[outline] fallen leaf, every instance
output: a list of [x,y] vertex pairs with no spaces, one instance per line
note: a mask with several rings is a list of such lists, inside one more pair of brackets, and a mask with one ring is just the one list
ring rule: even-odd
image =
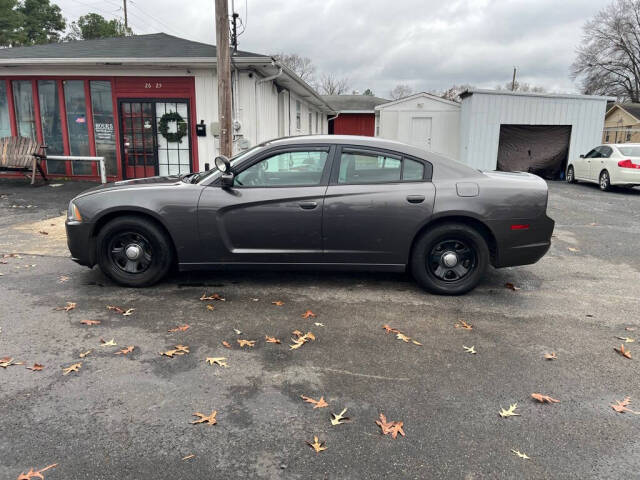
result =
[[105,308],[110,311],[114,311],[117,313],[122,314],[126,311],[121,308],[122,307],[109,305]]
[[130,308],[121,314],[124,316],[131,316],[136,309],[134,308]]
[[380,426],[383,435],[391,434],[393,439],[396,439],[398,433],[405,437],[403,429],[403,422],[399,421],[388,422],[384,414],[380,413],[379,420],[376,420],[376,424]]
[[401,333],[400,331],[385,324],[381,327],[386,331],[384,332],[388,334],[391,333],[397,333],[395,334]]
[[178,351],[184,353],[190,353],[189,347],[188,346],[180,345],[176,345],[174,348]]
[[550,352],[552,353],[546,353],[544,354],[544,358],[547,360],[553,360],[557,359],[557,356],[555,352]]
[[216,364],[222,367],[228,367],[228,365],[226,362],[226,357],[207,357],[205,361],[211,365],[212,367],[215,363]]
[[99,325],[101,322],[97,320],[83,320],[79,323],[90,326],[96,325]]
[[325,446],[325,442],[320,443],[317,436],[314,436],[314,442],[312,443],[307,441],[306,443],[312,448],[314,449],[316,453],[320,453],[320,452],[325,450],[328,448]]
[[256,342],[256,341],[249,340],[243,339],[237,339],[237,342],[241,348],[247,346],[253,348]]
[[28,472],[22,472],[17,478],[17,480],[31,480],[35,478],[42,480],[44,480],[42,473],[48,470],[57,466],[57,462],[56,464],[52,464],[39,470],[35,471],[31,467]]
[[79,354],[80,359],[81,358],[84,358],[89,355],[92,351],[93,350],[89,350],[84,352],[83,352]]
[[294,335],[298,336],[302,336],[303,334],[299,330],[295,330],[291,333]]
[[101,344],[101,346],[118,346],[113,337],[111,340],[107,341],[101,338],[100,340]]
[[638,412],[631,410],[628,406],[631,402],[631,401],[630,397],[625,397],[624,400],[620,401],[616,401],[616,404],[612,404],[611,406],[615,411],[619,413],[623,413],[628,412],[633,414],[640,415],[640,412]]
[[323,323],[319,322],[314,322],[314,325],[320,327],[324,327],[325,325]]
[[226,301],[226,299],[222,297],[217,293],[207,296],[204,292],[200,298],[201,301]]
[[63,369],[63,375],[66,375],[72,372],[78,372],[81,367],[82,363],[78,362],[80,363],[76,363],[68,367]]
[[190,328],[190,325],[186,324],[178,326],[177,326],[168,330],[169,333],[172,333],[180,331],[185,331]]
[[243,332],[238,329],[235,328],[233,329],[235,334],[237,335],[241,335],[242,333]]
[[65,307],[56,307],[55,309],[56,311],[60,311],[65,310],[63,311],[68,312],[74,309],[75,309],[77,304],[74,302],[67,302]]
[[542,403],[548,402],[546,403],[559,403],[559,400],[557,400],[547,395],[545,395],[537,393],[533,393],[530,396],[539,402]]
[[454,324],[455,329],[456,328],[460,328],[470,330],[474,329],[472,328],[474,327],[463,320],[458,323]]
[[422,346],[422,343],[419,342],[413,339],[412,338],[411,342],[416,345],[421,346]]
[[200,418],[189,423],[193,424],[197,424],[206,423],[210,425],[214,425],[217,424],[217,418],[216,420],[217,411],[213,411],[209,416],[207,416],[201,413],[197,412],[192,415],[196,416]]
[[280,306],[284,305],[284,302],[277,300],[279,301],[275,301],[271,302],[272,304],[276,306]]
[[302,316],[302,318],[306,319],[310,318],[314,318],[317,316],[311,310],[307,310],[304,314],[300,315]]
[[409,337],[402,333],[397,333],[396,336],[396,338],[401,340],[407,343],[410,341],[410,337]]
[[265,339],[266,343],[270,343],[279,344],[282,342],[278,339],[267,335],[265,335]]
[[297,330],[291,333],[298,336],[295,338],[291,337],[291,341],[294,343],[290,345],[290,349],[297,349],[299,348],[310,340],[315,340],[315,337],[312,332],[308,332],[303,335]]
[[222,344],[225,347],[230,349],[232,348],[231,346],[227,341],[223,341]]
[[11,357],[2,357],[4,358],[0,358],[0,367],[7,369],[9,366],[22,365],[25,363],[23,362],[14,362],[14,359]]
[[34,363],[35,364],[31,367],[25,367],[28,369],[34,371],[39,371],[43,370],[44,366],[42,364]]
[[506,282],[508,283],[505,283],[505,287],[508,289],[515,291],[521,290],[521,288],[517,286],[510,282]]
[[172,358],[177,355],[179,356],[188,353],[190,353],[189,348],[188,346],[178,345],[177,344],[174,348],[164,352],[160,352],[161,357],[162,356],[166,356]]
[[513,403],[515,404],[511,404],[508,410],[505,410],[505,409],[501,407],[501,411],[499,413],[500,416],[504,418],[514,416],[518,416],[521,414],[515,413],[515,411],[517,407],[517,403]]
[[334,426],[342,424],[347,422],[351,420],[343,415],[347,412],[347,408],[345,408],[338,414],[332,413],[331,424]]
[[195,457],[195,454],[192,454],[188,455],[182,458],[182,461],[186,461],[187,460]]
[[304,402],[314,404],[314,409],[327,407],[329,405],[324,399],[322,395],[319,400],[316,400],[310,397],[305,396],[301,394],[301,398],[302,398]]
[[60,275],[57,281],[57,283],[64,283],[71,279],[70,278],[70,277],[66,275]]
[[211,304],[207,304],[206,306],[207,310],[211,311],[215,310],[215,306]]
[[622,340],[626,343],[631,343],[635,342],[635,340],[634,338],[626,337],[619,337],[619,336],[615,338]]
[[521,452],[517,450],[511,449],[511,451],[515,456],[516,454],[519,458],[526,459],[530,459],[530,457],[524,453]]
[[476,349],[475,351],[475,346],[467,347],[463,345],[463,349],[468,353],[473,354],[477,354]]
[[631,359],[631,352],[627,350],[625,350],[624,345],[625,344],[621,344],[620,348],[615,348],[614,346],[614,350],[624,357],[628,359]]
[[572,247],[568,247],[568,250],[571,252],[580,252],[580,249]]
[[114,353],[117,355],[121,354],[126,355],[134,350],[134,346],[129,346],[127,347],[122,349]]

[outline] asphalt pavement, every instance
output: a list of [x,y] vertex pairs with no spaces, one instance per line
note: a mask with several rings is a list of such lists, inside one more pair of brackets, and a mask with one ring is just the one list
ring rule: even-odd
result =
[[[551,251],[536,265],[490,271],[482,285],[466,296],[449,298],[425,294],[404,274],[226,272],[177,274],[156,287],[137,290],[117,287],[99,272],[72,263],[57,232],[69,198],[90,185],[77,182],[32,188],[21,181],[1,180],[0,185],[0,254],[18,254],[4,258],[0,270],[0,356],[26,363],[0,368],[0,478],[14,479],[22,472],[58,464],[42,473],[46,480],[105,479],[382,479],[475,479],[638,478],[640,467],[640,414],[615,412],[611,405],[630,396],[629,410],[640,412],[640,189],[600,192],[597,186],[551,182],[549,210],[557,225]],[[382,412],[389,421],[402,421],[405,436],[382,435],[376,420]],[[195,411],[207,415],[217,410],[217,425],[193,424]],[[315,338],[291,350],[293,331],[312,332]],[[350,421],[333,427],[329,416],[346,408]],[[624,342],[615,337],[636,338],[625,346],[633,356],[628,360],[613,350]],[[178,345],[188,346],[189,352],[172,358],[160,355]],[[383,325],[399,330],[422,345],[396,339]],[[549,395],[560,403],[542,404],[530,397],[533,392]],[[318,409],[300,397],[323,398],[330,406]],[[327,449],[317,454],[308,444],[316,435]],[[498,411],[515,403],[517,416],[502,418]],[[205,363],[208,357],[225,357],[228,367]],[[134,310],[129,316],[107,309],[108,305]],[[203,294],[218,294],[226,300],[199,300]],[[64,375],[62,369],[81,362],[80,370]],[[257,341],[253,347],[239,345],[237,339]],[[265,334],[280,339],[282,343],[266,343]],[[135,347],[129,354],[115,354],[129,345]],[[473,326],[472,330],[454,327],[464,321]],[[553,351],[558,359],[545,361],[544,355]],[[35,362],[45,367],[39,371],[28,370]],[[74,302],[72,311],[54,310]],[[98,320],[100,325],[85,325],[81,320]],[[103,346],[100,340],[116,342],[118,346]],[[467,353],[463,347],[474,347],[476,354]],[[188,330],[167,331],[188,324]],[[302,318],[311,309],[316,317]]]

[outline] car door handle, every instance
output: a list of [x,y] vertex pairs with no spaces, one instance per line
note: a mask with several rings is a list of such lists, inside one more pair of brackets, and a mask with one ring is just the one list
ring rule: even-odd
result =
[[410,203],[415,203],[413,204],[421,203],[425,200],[425,196],[423,195],[408,195],[407,197],[407,201]]
[[313,201],[306,201],[298,203],[300,204],[298,205],[303,209],[309,210],[314,209],[318,206],[317,202]]

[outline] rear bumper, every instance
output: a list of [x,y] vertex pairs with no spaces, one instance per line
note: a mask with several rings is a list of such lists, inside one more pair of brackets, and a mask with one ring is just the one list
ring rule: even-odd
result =
[[542,218],[534,220],[523,222],[528,224],[529,228],[525,230],[511,230],[511,222],[500,226],[501,232],[496,232],[497,242],[497,250],[494,265],[497,268],[534,264],[547,253],[551,244],[551,238],[555,224],[554,220],[545,215]]
[[640,185],[640,169],[624,168],[618,168],[611,176],[611,185]]
[[95,251],[93,239],[91,238],[92,224],[72,222],[67,221],[65,224],[67,237],[67,244],[73,260],[81,265],[91,267],[95,265]]

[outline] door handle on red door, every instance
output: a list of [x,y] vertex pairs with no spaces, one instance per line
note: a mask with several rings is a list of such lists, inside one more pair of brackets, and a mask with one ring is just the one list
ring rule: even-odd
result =
[[298,205],[303,209],[309,210],[314,209],[318,206],[317,202],[313,201],[306,201],[298,203],[300,204]]
[[407,201],[410,203],[415,203],[413,204],[421,203],[425,200],[425,196],[423,195],[408,195],[407,197]]

